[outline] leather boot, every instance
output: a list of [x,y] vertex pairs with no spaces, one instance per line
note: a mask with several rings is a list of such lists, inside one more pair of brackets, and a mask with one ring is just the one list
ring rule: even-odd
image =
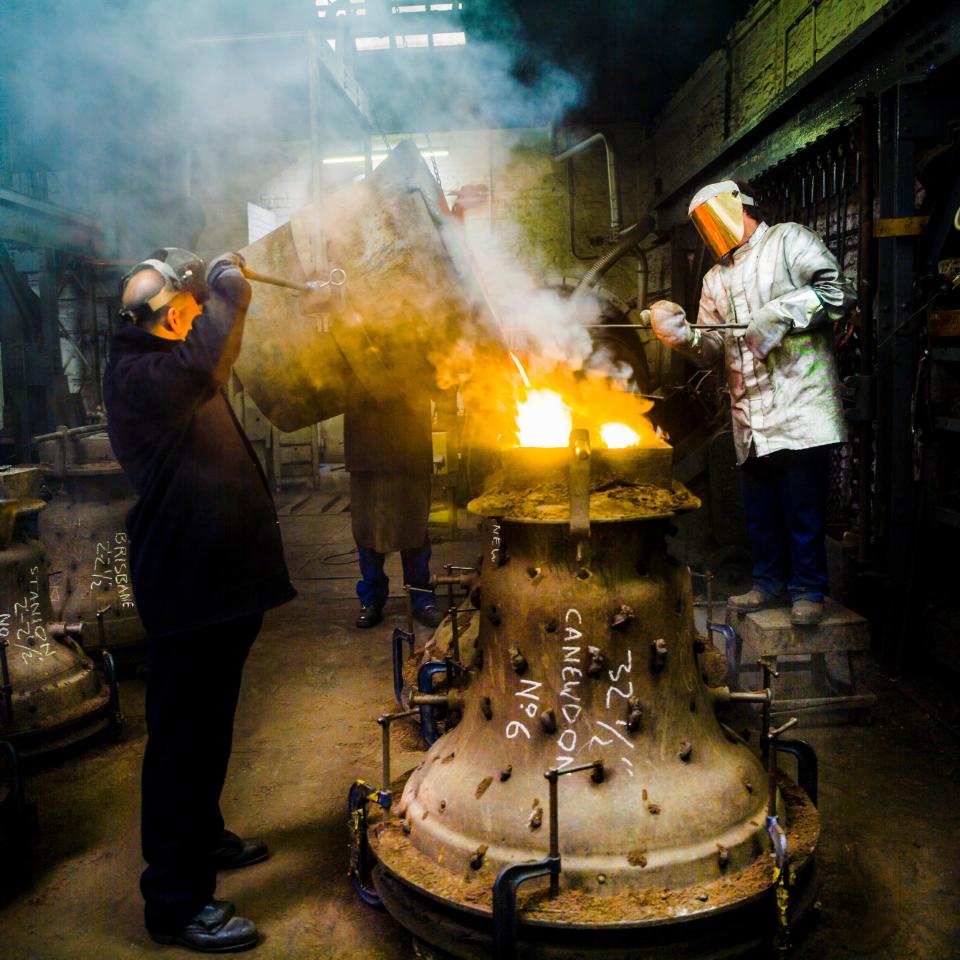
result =
[[151,938],[161,944],[182,946],[203,953],[218,953],[237,952],[250,949],[258,943],[259,935],[255,924],[248,919],[234,915],[234,905],[226,901],[213,900],[205,906],[178,931],[171,934],[150,931]]
[[728,607],[737,612],[749,612],[762,609],[773,604],[777,600],[776,596],[754,586],[746,593],[730,597],[727,602]]
[[791,608],[790,619],[791,624],[798,626],[809,626],[819,624],[822,619],[824,606],[822,602],[805,599],[794,600]]

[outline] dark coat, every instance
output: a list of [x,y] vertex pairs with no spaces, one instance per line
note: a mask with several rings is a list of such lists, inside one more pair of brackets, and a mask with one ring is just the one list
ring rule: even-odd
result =
[[408,395],[387,403],[372,400],[346,412],[344,426],[345,460],[351,483],[351,514],[353,535],[357,545],[383,553],[422,546],[426,542],[431,495],[431,478],[433,470],[432,429],[429,396]]
[[110,438],[116,456],[140,497],[127,518],[132,586],[148,636],[155,637],[193,630],[268,609],[293,599],[275,508],[264,473],[222,390],[240,347],[250,291],[244,280],[223,276],[184,342],[163,340],[130,323],[115,335],[103,382]]

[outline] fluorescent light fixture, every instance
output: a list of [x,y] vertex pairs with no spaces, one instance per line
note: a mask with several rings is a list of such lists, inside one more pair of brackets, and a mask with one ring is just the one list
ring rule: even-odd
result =
[[436,47],[465,45],[466,39],[464,32],[445,32],[433,34],[433,45]]
[[425,4],[417,4],[413,5],[406,5],[394,6],[391,12],[404,14],[405,13],[412,13],[425,12],[427,8]]
[[[364,155],[347,155],[323,158],[322,163],[326,165],[363,163],[365,159]],[[433,150],[420,150],[421,156],[425,158],[438,158],[447,157],[450,152],[446,149],[437,149]],[[371,156],[372,163],[376,164],[383,161],[388,154],[381,152],[374,152]]]
[[407,48],[424,48],[429,46],[429,38],[427,34],[414,34],[412,35],[405,35],[397,37],[398,44]]
[[434,3],[430,5],[431,11],[453,11],[453,3]]

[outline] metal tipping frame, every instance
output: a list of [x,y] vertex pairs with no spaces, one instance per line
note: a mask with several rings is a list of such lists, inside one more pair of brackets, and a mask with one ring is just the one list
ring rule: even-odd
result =
[[530,880],[545,876],[550,876],[550,897],[556,897],[559,892],[559,879],[562,863],[559,847],[559,810],[558,782],[560,776],[590,770],[592,779],[596,784],[604,780],[604,765],[600,759],[589,763],[568,767],[562,770],[551,768],[544,775],[549,785],[549,851],[547,857],[539,861],[509,865],[500,870],[493,887],[494,960],[514,960],[517,956],[517,893],[520,886]]

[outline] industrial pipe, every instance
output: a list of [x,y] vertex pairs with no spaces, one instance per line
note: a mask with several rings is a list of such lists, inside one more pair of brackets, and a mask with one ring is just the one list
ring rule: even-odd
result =
[[606,158],[610,213],[610,222],[611,236],[616,236],[620,230],[620,219],[619,186],[617,176],[615,154],[606,136],[601,133],[596,133],[553,157],[554,162],[562,162],[570,159],[598,141],[603,143]]

